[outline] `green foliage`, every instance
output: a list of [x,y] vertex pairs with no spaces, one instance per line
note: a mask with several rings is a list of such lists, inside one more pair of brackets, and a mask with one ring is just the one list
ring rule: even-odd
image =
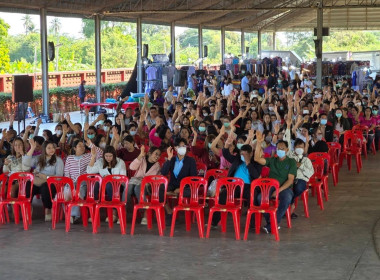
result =
[[9,46],[6,39],[8,36],[8,30],[10,26],[7,24],[0,18],[0,73],[4,74],[8,72],[10,67]]

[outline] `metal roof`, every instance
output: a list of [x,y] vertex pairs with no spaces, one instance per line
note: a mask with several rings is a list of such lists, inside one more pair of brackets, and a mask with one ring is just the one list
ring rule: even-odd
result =
[[10,12],[33,13],[39,14],[39,9],[45,7],[49,15],[81,17],[89,18],[96,14],[100,14],[104,20],[125,20],[129,21],[141,17],[142,21],[148,23],[169,24],[174,21],[176,25],[189,26],[195,26],[201,24],[206,28],[217,28],[224,27],[228,30],[261,31],[277,31],[310,30],[316,26],[317,6],[322,3],[324,10],[324,26],[334,29],[369,30],[380,30],[380,0],[289,0],[285,1],[265,0],[140,0],[0,0],[0,10]]

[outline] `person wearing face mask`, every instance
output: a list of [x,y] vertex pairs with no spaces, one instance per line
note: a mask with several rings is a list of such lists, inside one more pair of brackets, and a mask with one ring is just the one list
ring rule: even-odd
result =
[[[314,173],[314,169],[311,161],[305,154],[305,142],[300,139],[296,139],[294,143],[294,151],[289,150],[287,156],[295,160],[297,165],[297,172],[295,180],[293,187],[293,191],[294,195],[291,204],[291,210],[292,214],[291,216],[293,219],[298,217],[298,215],[294,213],[295,206],[294,204],[295,198],[299,197],[307,188],[307,183],[311,177]],[[288,144],[290,147],[290,136],[288,140]]]
[[197,133],[197,143],[203,144],[203,142],[204,142],[207,135],[206,134],[206,123],[203,121],[202,120],[199,124],[198,129],[199,133]]
[[[294,180],[297,174],[297,165],[295,160],[287,156],[288,150],[288,142],[284,141],[279,141],[277,144],[277,152],[276,150],[277,157],[265,158],[261,158],[261,144],[264,140],[264,137],[261,132],[256,132],[257,143],[255,153],[254,160],[259,164],[267,166],[270,168],[269,178],[275,179],[279,181],[280,186],[279,193],[279,203],[277,211],[277,226],[279,226],[282,218],[286,212],[293,199],[294,194],[291,187],[293,186]],[[264,214],[267,224],[267,225],[262,228],[268,233],[271,232],[271,226],[269,216],[269,214]],[[261,199],[261,194],[259,194],[257,200],[260,205]],[[272,188],[270,195],[271,197],[276,194]]]
[[[209,169],[214,169],[219,168],[220,163],[220,159],[219,155],[221,151],[222,150],[217,147],[217,145],[212,149],[211,150],[212,142],[216,139],[215,135],[208,135],[206,138],[203,146],[197,146],[197,133],[195,129],[193,128],[192,130],[194,135],[191,148],[191,152],[196,156],[204,163],[206,164],[208,170]],[[223,135],[224,133],[224,127],[222,127],[223,131]],[[222,145],[221,143],[217,143],[217,144]]]
[[[174,156],[174,151],[172,147],[167,148],[167,161],[163,165],[161,170],[161,174],[165,176],[171,175],[170,176],[167,192],[169,194],[178,194],[180,189],[180,183],[182,179],[191,176],[197,176],[197,172],[196,163],[195,159],[186,155],[187,151],[187,143],[185,139],[177,138],[174,144],[177,155],[178,156]],[[166,225],[170,227],[173,212],[172,208],[166,203],[165,208],[167,214],[166,221]],[[160,192],[160,200],[163,201],[163,193]],[[189,196],[190,192],[185,191],[184,196]]]
[[[252,181],[260,177],[261,173],[262,166],[254,161],[252,148],[250,145],[246,144],[241,147],[240,152],[235,155],[231,154],[228,148],[228,146],[232,144],[233,140],[232,136],[227,139],[225,146],[222,151],[225,159],[231,163],[228,173],[228,177],[233,177],[242,179],[244,181],[243,198],[249,201],[250,199],[250,185]],[[221,217],[220,212],[213,213],[211,228],[216,228],[219,222]],[[227,195],[227,191],[222,191],[219,196],[219,204],[226,204]],[[237,189],[236,194],[241,190]]]
[[[332,124],[333,130],[336,130],[340,132],[340,134],[342,134],[346,131],[351,129],[350,123],[349,123],[348,119],[343,116],[343,110],[341,109],[336,109],[335,111],[335,115],[333,119],[333,123]],[[343,144],[343,135],[342,135],[341,139]]]
[[62,125],[60,124],[58,124],[55,128],[55,134],[53,134],[52,139],[52,140],[58,147],[58,144],[62,135],[63,131],[62,129]]
[[332,142],[333,140],[333,128],[331,123],[329,121],[328,123],[327,115],[324,113],[323,113],[319,115],[319,122],[314,122],[312,125],[313,128],[315,128],[319,127],[322,133],[323,137],[326,141],[327,142]]

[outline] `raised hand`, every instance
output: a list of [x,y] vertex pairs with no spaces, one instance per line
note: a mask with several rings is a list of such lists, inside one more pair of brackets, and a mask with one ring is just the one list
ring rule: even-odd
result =
[[256,131],[256,139],[258,144],[260,144],[264,141],[264,137],[261,131],[257,130],[259,131]]
[[168,147],[167,150],[168,160],[172,160],[171,159],[173,156],[174,152],[172,147]]
[[42,123],[42,119],[40,117],[37,121],[37,126],[38,126]]
[[280,125],[278,122],[275,126],[275,129],[274,127],[275,134],[278,134],[280,130]]
[[191,129],[193,133],[194,137],[197,137],[197,133],[198,134],[194,127],[191,127]]
[[65,116],[65,118],[69,123],[70,119],[70,115],[68,112]]
[[95,147],[94,145],[91,149],[91,153],[92,157],[94,157],[95,158],[97,154],[97,152]]
[[34,151],[36,147],[36,142],[32,139],[30,139],[29,142],[31,150],[33,150]]
[[2,139],[5,139],[6,137],[7,129],[5,129],[7,128],[3,129],[2,134]]
[[139,157],[141,158],[145,157],[146,153],[145,151],[145,147],[143,144],[140,149],[140,153]]

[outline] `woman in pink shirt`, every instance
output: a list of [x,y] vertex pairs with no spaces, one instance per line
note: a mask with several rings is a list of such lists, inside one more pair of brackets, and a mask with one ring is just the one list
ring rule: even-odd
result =
[[[374,130],[376,127],[376,119],[372,114],[372,110],[370,107],[366,107],[365,111],[364,112],[364,116],[360,116],[359,119],[360,125],[367,126],[369,129],[367,146],[367,150],[370,151],[371,149],[371,145],[373,140],[374,142]],[[367,136],[365,135],[364,135],[365,137]]]

